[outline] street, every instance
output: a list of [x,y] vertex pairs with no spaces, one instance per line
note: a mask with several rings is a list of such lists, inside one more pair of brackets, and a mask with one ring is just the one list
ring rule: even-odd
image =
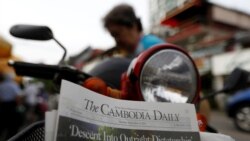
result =
[[210,119],[210,124],[212,127],[217,129],[220,133],[228,135],[232,137],[237,141],[249,141],[250,139],[250,133],[245,132],[241,131],[238,130],[234,125],[233,120],[228,117],[227,117],[226,113],[225,113],[221,111],[212,111]]

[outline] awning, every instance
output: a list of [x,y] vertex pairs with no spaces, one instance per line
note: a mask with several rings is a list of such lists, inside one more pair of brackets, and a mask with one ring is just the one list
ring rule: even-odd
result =
[[167,38],[167,42],[174,43],[182,40],[194,35],[201,34],[206,31],[203,30],[203,26],[200,24],[195,24],[191,26],[185,29],[184,29],[180,32],[179,32],[176,34]]
[[167,13],[166,12],[166,16],[161,22],[161,24],[164,25],[172,27],[174,27],[178,26],[179,22],[180,22],[178,16],[179,16],[184,13],[188,11],[186,10],[192,9],[190,8],[195,7],[201,5],[201,0],[186,0],[186,3],[185,1],[184,5],[174,8],[173,10]]

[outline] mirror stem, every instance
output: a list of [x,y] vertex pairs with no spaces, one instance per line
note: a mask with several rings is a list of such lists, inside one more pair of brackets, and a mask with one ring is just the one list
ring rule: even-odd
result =
[[65,59],[67,52],[66,48],[54,37],[53,36],[53,40],[63,49],[64,53],[62,58],[58,64],[60,65],[65,64],[64,60],[65,62]]

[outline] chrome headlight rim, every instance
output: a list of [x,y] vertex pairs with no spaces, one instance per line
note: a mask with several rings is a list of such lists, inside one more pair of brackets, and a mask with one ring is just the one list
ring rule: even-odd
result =
[[135,92],[140,94],[139,98],[141,99],[139,100],[145,101],[145,99],[142,92],[140,84],[142,71],[145,64],[151,57],[153,55],[160,51],[165,50],[174,50],[181,53],[182,54],[188,59],[193,67],[194,73],[194,74],[196,77],[196,87],[195,94],[186,102],[189,103],[197,103],[199,99],[200,87],[200,79],[198,71],[194,62],[187,52],[181,48],[177,46],[172,44],[166,43],[167,44],[162,44],[154,46],[147,50],[139,56],[137,57],[137,61],[134,66],[133,71],[133,78],[137,78],[134,81],[136,88],[137,88]]

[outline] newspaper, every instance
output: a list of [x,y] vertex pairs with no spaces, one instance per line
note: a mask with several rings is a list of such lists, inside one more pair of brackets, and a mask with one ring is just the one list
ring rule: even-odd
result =
[[[56,121],[57,112],[55,111],[49,111],[45,113],[49,116],[46,116],[45,134],[45,141],[53,141],[54,137],[54,131],[51,129],[55,129],[56,125],[54,123],[55,119]],[[200,132],[200,135],[201,141],[236,141],[233,138],[227,135],[222,134],[218,133],[212,133],[204,132]]]
[[162,103],[144,102],[120,100],[111,98],[98,94],[73,83],[64,80],[62,81],[59,104],[56,127],[56,132],[54,138],[57,141],[69,141],[67,140],[76,141],[80,140],[103,141],[200,141],[200,137],[194,104],[178,104]]
[[51,111],[47,111],[45,114],[45,141],[53,141],[55,133],[56,121],[57,117],[58,113],[57,115],[57,110],[53,110]]

